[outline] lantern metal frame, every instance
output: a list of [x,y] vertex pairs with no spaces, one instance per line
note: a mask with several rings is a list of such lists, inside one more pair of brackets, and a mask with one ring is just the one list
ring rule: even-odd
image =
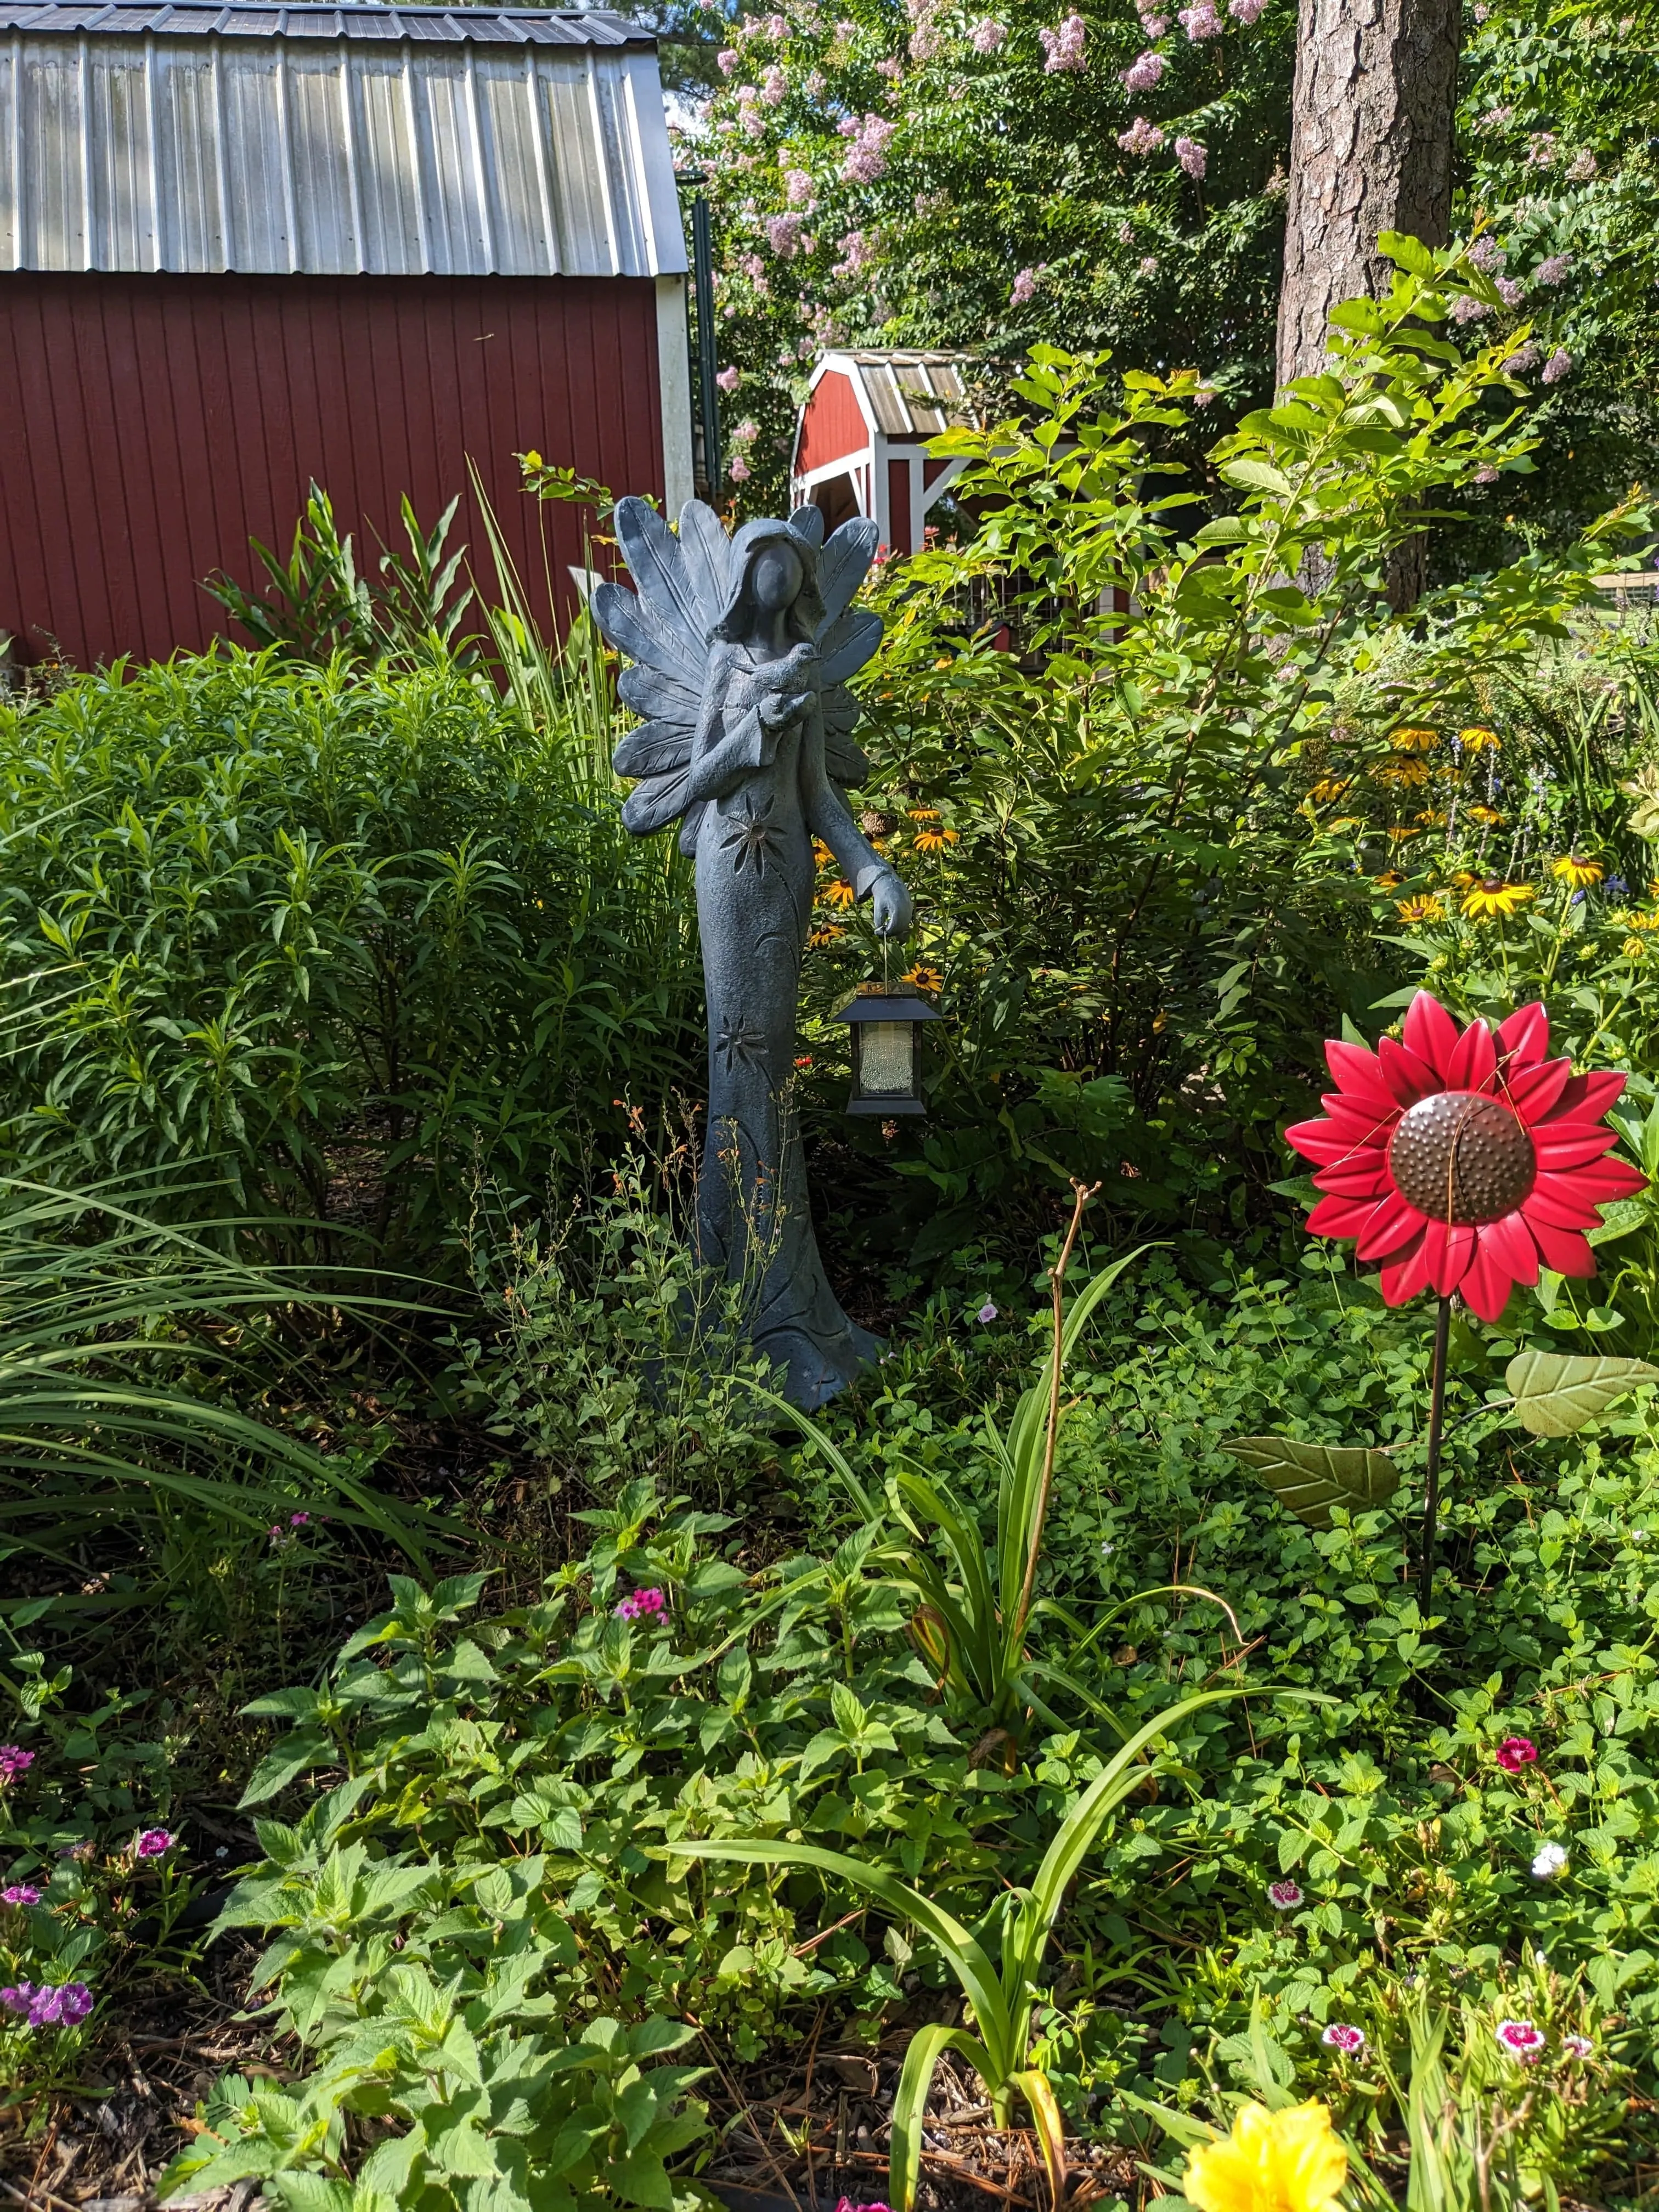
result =
[[[860,985],[854,1000],[834,1018],[850,1025],[854,1083],[846,1110],[849,1115],[885,1118],[927,1113],[926,1104],[920,1094],[921,1024],[942,1018],[939,1010],[906,985],[895,987],[872,981]],[[909,1088],[906,1092],[882,1091],[866,1088],[864,1028],[875,1024],[888,1027],[908,1026],[911,1031]]]

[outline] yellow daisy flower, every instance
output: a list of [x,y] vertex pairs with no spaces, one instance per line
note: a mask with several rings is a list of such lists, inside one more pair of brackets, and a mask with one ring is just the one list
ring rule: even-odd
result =
[[1430,781],[1431,770],[1426,762],[1414,758],[1402,758],[1382,762],[1373,766],[1369,772],[1373,781],[1382,784],[1404,788],[1419,787]]
[[1473,805],[1468,810],[1470,818],[1481,825],[1490,827],[1501,825],[1503,819],[1501,812],[1489,806],[1482,805]]
[[1411,841],[1419,834],[1418,829],[1412,825],[1396,823],[1389,825],[1386,834],[1390,843],[1400,844]]
[[820,870],[835,866],[835,856],[826,843],[815,836],[812,840],[812,848],[815,865]]
[[1316,2098],[1302,2105],[1272,2112],[1253,2101],[1240,2106],[1230,2136],[1194,2148],[1188,2154],[1182,2186],[1188,2199],[1202,2212],[1334,2212],[1347,2177],[1347,2153],[1332,2128],[1329,2107]]
[[823,925],[810,932],[808,941],[810,946],[816,948],[824,947],[840,941],[845,938],[846,933],[842,927],[834,925]]
[[1471,726],[1462,728],[1458,733],[1458,741],[1463,749],[1471,752],[1496,750],[1501,745],[1497,733],[1491,729],[1481,726]]
[[1424,753],[1432,750],[1438,744],[1437,732],[1429,729],[1415,727],[1405,727],[1395,731],[1390,734],[1389,744],[1396,750],[1410,753]]
[[856,893],[854,885],[844,879],[838,879],[826,887],[823,895],[828,904],[843,908],[852,908],[856,902]]
[[1602,863],[1592,858],[1574,854],[1563,856],[1551,863],[1551,873],[1574,890],[1583,889],[1600,882],[1607,872]]
[[1379,874],[1374,880],[1376,888],[1384,892],[1395,890],[1403,882],[1404,877],[1398,870],[1388,870]]
[[1446,824],[1447,817],[1444,811],[1430,809],[1419,813],[1414,818],[1417,824],[1423,829],[1442,828]]
[[924,963],[918,963],[904,974],[902,980],[917,988],[931,992],[937,992],[942,988],[943,977],[938,969]]
[[934,854],[943,851],[948,845],[958,842],[958,833],[945,828],[926,830],[917,834],[915,842],[917,851],[926,854]]
[[1634,960],[1644,958],[1648,949],[1641,938],[1632,936],[1626,939],[1622,949],[1624,957]]
[[1513,915],[1535,896],[1535,887],[1524,884],[1510,884],[1496,877],[1482,879],[1473,885],[1463,900],[1462,910],[1466,916],[1476,919],[1505,918]]
[[1442,901],[1436,896],[1419,896],[1396,903],[1396,912],[1401,920],[1408,923],[1423,924],[1442,922],[1445,918],[1445,911]]
[[1309,795],[1313,803],[1322,805],[1334,803],[1340,799],[1352,787],[1353,778],[1321,777],[1311,787]]
[[935,821],[939,819],[939,809],[923,806],[908,809],[908,818],[914,821],[923,822]]

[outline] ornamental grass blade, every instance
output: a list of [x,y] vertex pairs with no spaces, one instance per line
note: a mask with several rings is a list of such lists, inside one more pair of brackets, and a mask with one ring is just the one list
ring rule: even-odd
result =
[[1659,1382],[1659,1368],[1640,1359],[1588,1356],[1571,1356],[1528,1350],[1516,1354],[1504,1372],[1521,1424],[1533,1435],[1553,1438],[1568,1436],[1605,1411],[1626,1391]]
[[999,2087],[988,2051],[966,2031],[932,2022],[917,2030],[908,2046],[892,2108],[890,2167],[890,2193],[893,2212],[911,2212],[918,2186],[923,2121],[933,2081],[940,2057],[948,2047],[967,2058],[993,2092]]
[[1399,1474],[1389,1455],[1375,1449],[1314,1445],[1278,1437],[1227,1439],[1221,1447],[1250,1469],[1285,1508],[1315,1531],[1331,1528],[1330,1507],[1337,1503],[1355,1512],[1384,1504],[1398,1487]]

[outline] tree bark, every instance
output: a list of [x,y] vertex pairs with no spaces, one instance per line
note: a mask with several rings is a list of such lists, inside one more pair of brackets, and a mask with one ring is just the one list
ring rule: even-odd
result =
[[1376,251],[1379,233],[1396,229],[1437,246],[1449,239],[1461,0],[1301,0],[1284,268],[1278,320],[1277,381],[1281,386],[1323,366],[1329,310],[1345,298],[1388,291],[1392,270]]

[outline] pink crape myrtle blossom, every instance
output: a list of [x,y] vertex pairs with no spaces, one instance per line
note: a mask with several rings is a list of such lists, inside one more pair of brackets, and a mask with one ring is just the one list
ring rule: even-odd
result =
[[1572,356],[1565,349],[1558,348],[1550,356],[1541,372],[1541,381],[1553,385],[1561,380],[1571,372],[1574,363]]
[[1539,264],[1534,273],[1534,281],[1543,287],[1553,288],[1564,281],[1574,266],[1573,257],[1564,253],[1548,257]]
[[872,112],[866,112],[862,118],[847,118],[839,125],[840,132],[852,141],[840,172],[843,180],[854,183],[874,183],[885,173],[887,148],[897,128],[897,124]]
[[740,455],[733,458],[728,466],[727,476],[733,483],[741,483],[749,480],[751,471],[746,463]]
[[1450,312],[1453,321],[1460,325],[1485,319],[1492,312],[1489,304],[1469,294],[1461,295],[1454,300]]
[[995,19],[985,16],[974,25],[970,33],[970,43],[977,52],[987,55],[995,52],[1005,43],[1008,34],[1006,26]]
[[1011,291],[1011,305],[1022,306],[1029,302],[1035,295],[1040,278],[1043,272],[1042,268],[1025,267],[1020,270],[1015,276]]
[[784,172],[785,198],[792,207],[809,207],[812,200],[814,190],[813,180],[809,172],[793,167]]
[[1138,272],[1141,276],[1150,278],[1157,274],[1159,264],[1157,256],[1149,255],[1143,258],[1138,264]]
[[1142,31],[1149,40],[1157,40],[1164,36],[1169,29],[1168,15],[1143,8],[1139,14]]
[[1176,138],[1174,149],[1179,164],[1187,173],[1196,180],[1201,181],[1205,176],[1206,165],[1206,150],[1200,143],[1184,136]]
[[1148,91],[1156,87],[1164,72],[1166,63],[1162,54],[1153,49],[1147,49],[1139,55],[1128,68],[1120,72],[1121,78],[1127,89],[1133,93]]
[[788,87],[787,76],[780,66],[774,64],[766,70],[761,89],[761,97],[769,106],[780,106],[787,96]]
[[1254,25],[1260,18],[1265,5],[1265,0],[1229,0],[1228,13],[1233,19],[1248,27]]
[[1551,167],[1559,159],[1560,152],[1557,133],[1548,131],[1540,131],[1529,134],[1526,156],[1528,165],[1536,167]]
[[1509,105],[1498,105],[1486,111],[1477,121],[1475,128],[1484,133],[1491,133],[1504,129],[1513,120],[1515,111],[1513,106]]
[[1517,306],[1525,298],[1527,287],[1523,281],[1499,276],[1496,280],[1496,288],[1505,305],[1512,307]]
[[721,369],[714,380],[720,390],[728,395],[738,390],[741,379],[741,371],[733,365]]
[[1486,485],[1498,482],[1499,471],[1495,466],[1486,465],[1474,470],[1473,480],[1477,484]]
[[1528,340],[1506,356],[1502,365],[1504,372],[1517,374],[1525,373],[1535,366],[1539,359],[1540,349],[1535,341]]
[[1565,172],[1568,180],[1574,182],[1588,181],[1598,173],[1599,164],[1595,154],[1589,149],[1583,149],[1576,155]]
[[1164,132],[1143,116],[1137,115],[1127,130],[1118,135],[1117,143],[1121,150],[1138,156],[1144,156],[1157,151],[1164,143]]
[[740,59],[740,56],[736,49],[727,48],[719,52],[716,57],[717,64],[722,74],[728,77],[733,73]]
[[799,214],[782,213],[768,216],[765,227],[769,241],[774,252],[781,259],[789,259],[799,250],[803,220]]
[[1070,12],[1056,28],[1041,27],[1038,35],[1045,52],[1045,73],[1082,71],[1085,67],[1086,25],[1079,14]]
[[875,244],[870,235],[859,229],[847,234],[841,241],[841,259],[835,264],[831,273],[837,276],[849,276],[858,274],[877,258]]
[[1177,17],[1190,42],[1199,43],[1223,35],[1224,24],[1218,11],[1214,0],[1193,0],[1193,4],[1177,10]]
[[1484,272],[1489,273],[1504,269],[1508,257],[1495,238],[1487,234],[1479,238],[1469,249],[1468,258],[1471,263]]

